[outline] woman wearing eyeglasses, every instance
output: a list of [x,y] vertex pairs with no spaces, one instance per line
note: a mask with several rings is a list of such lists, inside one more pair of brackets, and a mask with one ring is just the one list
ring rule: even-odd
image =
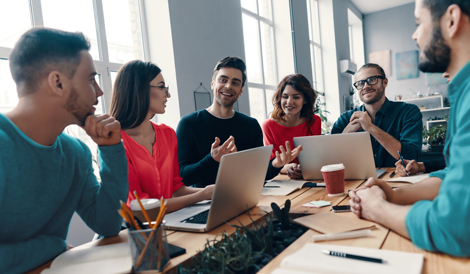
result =
[[159,67],[149,62],[135,60],[127,63],[119,70],[114,85],[110,113],[114,117],[121,123],[121,134],[128,162],[128,174],[129,188],[127,204],[129,207],[131,201],[135,199],[134,192],[136,190],[140,199],[164,197],[167,201],[168,211],[174,211],[203,200],[212,199],[213,185],[205,188],[194,188],[184,186],[179,172],[178,159],[178,146],[175,131],[169,126],[162,124],[156,124],[150,121],[155,114],[165,114],[166,103],[171,96]]
[[[321,135],[321,120],[319,116],[314,114],[314,106],[316,101],[317,95],[307,78],[300,74],[293,74],[285,77],[279,84],[273,98],[273,103],[274,109],[270,117],[262,123],[263,137],[265,145],[274,144],[271,158],[275,158],[275,149],[289,141],[293,146],[293,138],[301,136]],[[302,178],[299,162],[296,157],[292,162],[283,168],[282,173],[287,173],[290,178]]]

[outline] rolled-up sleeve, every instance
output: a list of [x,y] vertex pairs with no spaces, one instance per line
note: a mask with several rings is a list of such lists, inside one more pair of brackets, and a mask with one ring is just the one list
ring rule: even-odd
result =
[[423,130],[422,115],[418,107],[414,105],[409,105],[410,109],[404,117],[403,125],[402,129],[400,133],[401,153],[405,159],[417,159],[421,156],[422,144],[422,132]]

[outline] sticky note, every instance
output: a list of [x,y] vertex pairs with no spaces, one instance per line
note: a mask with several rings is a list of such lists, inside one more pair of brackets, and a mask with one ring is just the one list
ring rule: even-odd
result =
[[303,206],[308,207],[314,207],[318,208],[331,205],[331,202],[327,201],[323,201],[321,200],[319,201],[313,201],[303,205]]

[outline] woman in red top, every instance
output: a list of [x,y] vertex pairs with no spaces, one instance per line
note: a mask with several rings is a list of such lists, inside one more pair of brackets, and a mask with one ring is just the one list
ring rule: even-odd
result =
[[114,85],[110,112],[121,124],[121,134],[128,162],[128,174],[129,188],[127,204],[130,208],[130,202],[135,199],[134,194],[136,190],[140,199],[164,197],[167,201],[168,211],[175,211],[200,201],[212,199],[213,185],[201,189],[184,186],[179,170],[178,161],[178,146],[175,131],[169,126],[162,124],[155,124],[149,120],[156,114],[164,114],[167,101],[170,97],[169,88],[166,84],[160,69],[152,63],[136,60],[127,63],[119,70]]
[[[301,74],[293,74],[285,77],[279,84],[273,98],[273,103],[274,109],[270,118],[264,121],[262,125],[264,145],[268,145],[273,144],[274,146],[271,158],[275,157],[275,153],[274,148],[278,147],[288,141],[293,145],[293,138],[300,136],[321,135],[321,120],[319,116],[314,114],[314,108],[317,96],[309,81]],[[299,162],[296,157],[291,163],[285,166],[281,172],[288,174],[290,178],[302,178]]]

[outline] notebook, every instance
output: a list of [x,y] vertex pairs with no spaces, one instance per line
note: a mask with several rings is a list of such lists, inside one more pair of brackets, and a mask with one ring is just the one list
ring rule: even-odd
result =
[[[394,274],[398,273],[403,274],[420,274],[422,270],[424,259],[423,254],[394,251],[349,246],[331,245],[327,245],[311,243],[307,243],[299,250],[283,259],[279,268],[273,271],[272,274],[291,274],[328,273],[371,274]],[[387,263],[375,263],[352,259],[332,256],[323,253],[322,250],[334,251],[363,256],[384,259]]]
[[[304,187],[309,187],[305,184],[310,183],[309,181],[287,180],[270,180],[265,184],[262,191],[262,195],[265,196],[269,195],[276,196],[285,196],[290,194]],[[322,186],[324,187],[324,182]]]
[[298,156],[302,172],[303,178],[309,180],[324,179],[321,170],[323,165],[338,164],[342,163],[345,167],[345,179],[367,179],[370,177],[377,178],[377,175],[370,136],[369,132],[359,132],[355,133],[337,134],[297,137],[293,138],[295,146],[303,145],[303,149]]
[[258,204],[266,175],[272,150],[272,145],[270,145],[228,154],[222,156],[219,167],[214,191],[210,205],[194,205],[169,214],[165,215],[166,226],[168,229],[185,231],[202,232],[208,231],[230,220],[236,216],[252,208]]
[[41,274],[54,274],[65,273],[69,274],[94,273],[108,274],[115,273],[130,273],[132,269],[132,261],[130,253],[129,245],[127,242],[118,244],[94,247],[90,248],[74,248],[67,251],[58,256],[52,263],[50,268],[42,271]]
[[399,177],[391,179],[385,180],[388,182],[406,182],[414,184],[423,180],[429,178],[429,173],[426,173],[422,174],[409,176]]
[[357,218],[357,216],[352,213],[336,214],[338,213],[327,212],[329,213],[319,213],[298,218],[293,220],[293,222],[297,223],[309,228],[325,234],[330,233],[338,233],[357,230],[375,228],[375,223],[362,219]]

